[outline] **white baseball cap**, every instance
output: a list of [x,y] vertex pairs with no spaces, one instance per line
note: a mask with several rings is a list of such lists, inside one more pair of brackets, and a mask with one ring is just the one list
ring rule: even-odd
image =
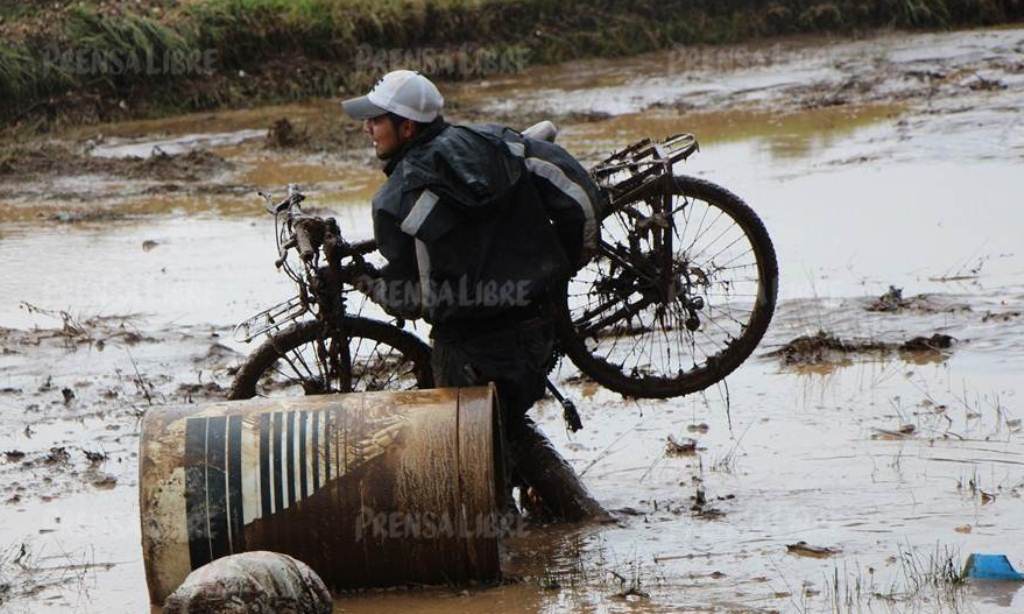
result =
[[440,113],[444,100],[436,86],[428,79],[415,71],[407,70],[397,70],[388,73],[381,78],[367,95],[343,101],[342,105],[344,110],[350,117],[360,120],[373,118],[391,112],[405,118],[424,123],[432,122]]

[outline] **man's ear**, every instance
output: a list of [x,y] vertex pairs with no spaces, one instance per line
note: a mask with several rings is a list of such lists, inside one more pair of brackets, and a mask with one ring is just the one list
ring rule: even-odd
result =
[[411,139],[415,136],[417,129],[415,122],[411,120],[405,119],[400,125],[399,131],[403,140],[407,140]]

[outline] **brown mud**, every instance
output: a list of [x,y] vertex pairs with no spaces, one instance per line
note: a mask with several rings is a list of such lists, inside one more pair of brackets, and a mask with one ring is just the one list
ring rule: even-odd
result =
[[958,311],[971,311],[970,306],[965,304],[942,304],[942,297],[933,298],[927,295],[918,295],[911,297],[904,297],[902,288],[890,286],[889,290],[870,303],[865,309],[868,311],[877,312],[897,313],[909,311],[914,311],[922,313],[954,313]]
[[[759,353],[772,353],[803,336],[824,361],[787,366],[777,358],[752,358],[722,385],[688,397],[663,401],[626,400],[596,385],[563,360],[554,376],[580,409],[585,430],[570,435],[555,402],[541,402],[531,414],[617,523],[533,527],[505,543],[502,563],[508,582],[499,586],[362,592],[337,597],[336,611],[566,611],[830,611],[836,602],[853,611],[1019,611],[1024,591],[959,582],[953,573],[970,552],[1005,552],[1019,568],[1024,560],[1024,459],[1020,375],[1024,359],[1024,278],[1020,249],[1019,171],[1024,149],[1019,101],[1024,85],[1019,59],[1024,30],[1009,28],[851,40],[811,39],[547,67],[445,90],[455,104],[452,119],[505,119],[518,126],[560,116],[563,144],[589,161],[637,138],[691,130],[703,151],[675,170],[719,182],[741,196],[762,216],[779,253],[781,303]],[[371,236],[367,203],[383,177],[353,123],[344,128],[331,100],[81,128],[15,146],[57,153],[8,161],[25,171],[0,175],[0,293],[9,299],[0,305],[0,485],[0,606],[12,612],[146,610],[147,600],[139,542],[137,455],[140,417],[154,405],[220,400],[249,347],[230,339],[232,324],[292,295],[294,288],[274,270],[273,225],[253,191],[301,183],[315,206],[332,212],[350,240]],[[267,132],[284,117],[293,125],[285,147],[268,147]],[[857,339],[887,346],[886,352],[840,350]],[[957,340],[951,348],[932,349],[936,333]],[[353,299],[352,309],[381,318],[374,308]],[[919,337],[927,351],[898,349]]]
[[157,149],[148,157],[104,158],[77,152],[66,146],[44,144],[37,147],[14,146],[6,150],[0,160],[0,176],[34,179],[49,177],[82,174],[105,174],[128,179],[151,179],[167,181],[175,180],[196,182],[228,169],[232,166],[222,157],[208,151],[198,149],[179,154],[169,154]]
[[832,334],[821,331],[813,335],[799,337],[788,342],[782,347],[767,354],[779,358],[784,365],[809,365],[842,362],[848,360],[849,354],[868,354],[883,355],[893,352],[920,353],[919,359],[926,358],[928,354],[935,354],[952,348],[955,342],[953,337],[940,333],[935,333],[930,336],[917,336],[900,343],[885,342],[876,340],[854,339],[842,339]]

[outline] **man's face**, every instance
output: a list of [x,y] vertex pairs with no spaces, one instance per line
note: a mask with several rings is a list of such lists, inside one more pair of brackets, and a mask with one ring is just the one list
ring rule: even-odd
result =
[[406,133],[410,122],[403,122],[399,125],[397,130],[394,124],[386,114],[377,117],[365,120],[364,125],[364,130],[371,139],[378,159],[386,160],[395,154],[409,137]]

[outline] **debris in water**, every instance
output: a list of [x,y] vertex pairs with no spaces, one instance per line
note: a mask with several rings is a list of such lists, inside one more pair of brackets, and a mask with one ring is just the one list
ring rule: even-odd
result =
[[674,436],[670,434],[667,438],[666,447],[666,453],[671,456],[683,456],[692,455],[696,452],[697,446],[697,440],[692,438],[684,438],[680,441],[676,440]]
[[98,477],[92,481],[92,485],[97,488],[103,490],[108,490],[114,488],[117,483],[117,478],[114,476],[109,474],[105,474]]
[[212,614],[218,612],[291,612],[295,614],[331,614],[333,601],[330,594],[321,578],[304,563],[284,554],[261,551],[254,551],[222,557],[191,572],[179,588],[166,599],[163,609],[164,614]]
[[900,350],[905,351],[937,351],[951,348],[955,340],[954,338],[948,335],[939,333],[935,333],[930,337],[925,337],[921,336],[915,337],[905,342],[900,346]]
[[725,516],[725,512],[721,511],[716,508],[702,508],[695,514],[697,518],[708,520],[712,520],[721,518]]
[[51,215],[48,219],[51,221],[70,224],[93,222],[114,221],[124,219],[124,214],[115,211],[100,209],[92,209],[90,210],[76,210],[60,211]]
[[613,570],[608,571],[620,584],[621,590],[612,597],[614,598],[632,602],[649,599],[649,594],[642,590],[642,581],[640,574],[639,566],[634,562],[632,573],[632,577],[628,580],[621,574]]
[[874,429],[875,433],[872,437],[872,439],[894,440],[904,439],[912,435],[916,429],[915,425],[911,424],[905,424],[900,426],[897,430],[892,430],[876,428]]
[[688,425],[687,430],[691,432],[707,433],[711,428],[705,423],[701,423],[699,424],[694,424]]
[[[104,340],[123,338],[129,345],[143,341],[156,341],[126,328],[138,315],[136,314],[82,317],[76,317],[64,310],[53,310],[39,307],[23,301],[20,306],[29,313],[42,315],[60,320],[60,328],[36,330],[42,334],[38,339],[56,338],[61,339],[68,345],[75,344],[84,344],[95,345],[96,349],[103,350]],[[39,392],[45,392],[54,388],[51,374],[39,389]]]
[[108,459],[108,455],[103,452],[95,452],[87,450],[83,450],[84,455],[89,462],[96,464],[104,461]]
[[888,291],[872,301],[865,309],[870,312],[896,313],[904,311],[912,311],[929,314],[940,313],[947,313],[968,312],[973,311],[969,305],[961,303],[945,303],[926,294],[921,294],[908,298],[904,297],[902,288],[890,286]]
[[50,447],[50,452],[43,460],[48,464],[59,464],[68,462],[70,459],[70,455],[64,446],[60,446]]
[[976,74],[976,78],[968,83],[968,87],[973,91],[985,91],[1004,90],[1008,87],[1006,83],[998,79],[988,79]]
[[197,364],[205,364],[213,368],[223,368],[229,363],[237,360],[241,356],[238,352],[227,346],[219,343],[214,343],[209,348],[205,355],[194,357],[193,362]]
[[994,313],[990,311],[987,311],[982,318],[982,322],[986,323],[992,320],[1003,322],[1007,322],[1022,315],[1022,312],[1018,311],[1014,311],[998,313]]
[[948,335],[936,333],[929,337],[918,336],[902,343],[897,344],[871,340],[844,340],[830,333],[820,331],[814,335],[802,336],[791,341],[780,348],[765,355],[780,357],[785,365],[797,365],[822,364],[836,362],[840,356],[856,353],[879,353],[883,354],[894,351],[915,352],[935,352],[951,348],[955,339]]
[[712,507],[707,507],[707,500],[706,493],[702,485],[698,485],[695,494],[692,498],[694,502],[690,509],[697,518],[708,520],[714,520],[725,516],[725,512]]
[[281,118],[272,125],[267,134],[266,141],[267,148],[288,148],[297,146],[307,142],[309,138],[308,134],[304,131],[297,130],[291,122],[286,118]]
[[888,291],[879,297],[867,307],[867,311],[886,312],[892,312],[897,311],[909,305],[909,302],[903,299],[902,292],[902,288],[898,288],[894,286],[890,286]]
[[621,514],[631,516],[641,516],[645,515],[644,512],[632,507],[626,506],[612,511]]
[[832,334],[820,331],[814,335],[802,336],[791,341],[778,350],[767,354],[771,356],[781,356],[786,365],[803,364],[814,364],[833,361],[833,354],[842,354],[860,351],[882,351],[887,347],[879,342],[866,341],[856,342],[843,340]]
[[194,383],[196,384],[183,383],[178,386],[177,392],[185,398],[186,402],[192,402],[192,397],[209,398],[219,398],[223,396],[224,392],[224,387],[214,381],[210,381],[205,383]]
[[826,547],[816,546],[811,545],[804,541],[800,541],[786,546],[788,552],[795,555],[816,558],[827,558],[840,552],[839,550]]
[[1024,575],[1015,570],[1006,555],[1000,554],[985,554],[973,553],[967,558],[962,576],[969,578],[981,580],[1024,581]]

